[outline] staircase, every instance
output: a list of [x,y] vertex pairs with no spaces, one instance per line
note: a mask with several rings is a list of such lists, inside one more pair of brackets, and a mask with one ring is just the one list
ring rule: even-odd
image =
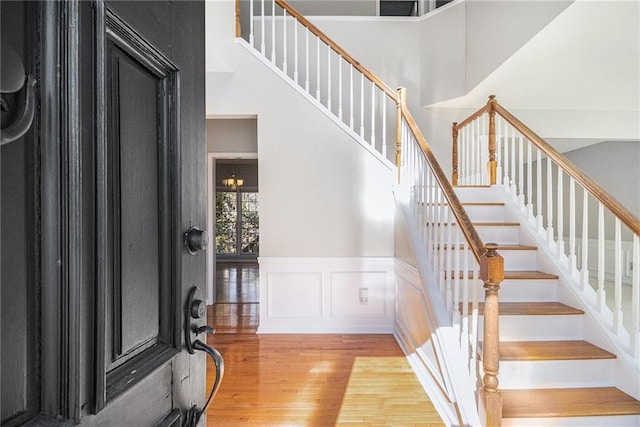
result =
[[[526,226],[518,223],[518,216],[508,207],[508,199],[500,187],[456,187],[456,193],[483,240],[498,243],[498,250],[504,259],[505,277],[500,290],[500,359],[499,388],[503,398],[503,426],[530,426],[551,425],[574,426],[640,426],[640,402],[615,387],[616,355],[588,341],[585,313],[576,303],[567,303],[557,274],[552,271],[540,271],[540,265],[552,265],[540,259],[546,255],[528,240]],[[483,305],[479,304],[480,316],[483,312]]]

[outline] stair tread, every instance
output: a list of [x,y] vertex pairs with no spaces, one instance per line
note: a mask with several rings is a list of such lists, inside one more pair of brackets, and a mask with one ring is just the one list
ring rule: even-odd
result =
[[501,390],[503,401],[503,418],[565,417],[582,416],[629,415],[640,414],[640,402],[622,391],[614,387],[597,387],[593,388],[534,389],[526,390]]
[[464,206],[503,206],[506,204],[503,202],[462,202],[460,203]]
[[[500,315],[575,315],[584,314],[584,311],[574,308],[558,302],[499,302],[499,311]],[[479,314],[483,314],[484,307],[484,303],[479,303]]]
[[598,359],[616,359],[615,355],[601,348],[583,340],[569,340],[565,341],[500,341],[500,361],[534,360],[541,361],[546,360],[575,360]]

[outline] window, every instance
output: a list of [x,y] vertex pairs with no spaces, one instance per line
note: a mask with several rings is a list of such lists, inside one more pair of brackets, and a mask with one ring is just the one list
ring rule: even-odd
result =
[[233,191],[216,191],[216,253],[222,257],[257,257],[259,253],[259,201],[258,192],[237,190]]

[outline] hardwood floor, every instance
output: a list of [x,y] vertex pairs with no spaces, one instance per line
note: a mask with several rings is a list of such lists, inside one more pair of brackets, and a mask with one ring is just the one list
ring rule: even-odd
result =
[[[330,426],[334,425],[391,426],[444,426],[392,335],[256,335],[259,317],[258,275],[257,265],[232,265],[220,264],[218,269],[217,296],[218,303],[208,308],[208,323],[216,328],[216,334],[208,336],[208,343],[220,351],[225,361],[225,375],[219,392],[207,410],[207,423],[211,426]],[[215,371],[212,362],[207,360],[207,391],[214,381]]]

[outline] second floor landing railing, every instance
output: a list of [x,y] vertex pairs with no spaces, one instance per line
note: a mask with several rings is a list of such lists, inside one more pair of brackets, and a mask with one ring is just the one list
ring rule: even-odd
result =
[[640,361],[640,267],[640,220],[600,186],[501,105],[492,95],[487,104],[462,122],[453,124],[453,185],[502,185],[516,201],[521,211],[564,269],[600,313],[607,326],[635,359]]
[[[245,3],[248,9],[248,30],[241,28],[239,18],[236,22],[236,33],[238,37],[245,35],[249,44],[299,88],[334,117],[346,128],[383,157],[393,162],[395,153],[394,137],[395,133],[395,111],[398,100],[396,92],[352,57],[342,48],[291,6],[283,0],[253,0]],[[237,16],[240,17],[240,2],[236,2]]]

